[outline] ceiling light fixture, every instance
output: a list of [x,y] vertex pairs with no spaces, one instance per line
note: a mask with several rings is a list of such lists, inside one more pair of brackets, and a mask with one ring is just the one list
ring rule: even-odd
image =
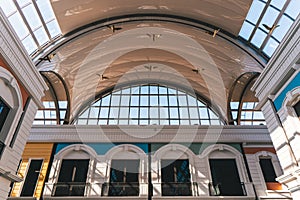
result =
[[100,77],[100,80],[105,80],[110,79],[106,76],[105,76],[102,74],[97,73],[96,75]]
[[51,62],[51,61],[54,57],[56,54],[57,53],[54,53],[50,54],[44,57],[38,59],[41,61],[46,61]]
[[155,69],[159,67],[155,66],[148,65],[150,66],[145,65],[147,66],[143,66],[150,71],[150,72]]
[[122,27],[115,27],[115,25],[108,25],[107,27],[112,30],[113,34],[115,31],[122,30]]
[[147,34],[148,37],[152,39],[153,42],[160,38],[161,38],[162,35],[160,34]]

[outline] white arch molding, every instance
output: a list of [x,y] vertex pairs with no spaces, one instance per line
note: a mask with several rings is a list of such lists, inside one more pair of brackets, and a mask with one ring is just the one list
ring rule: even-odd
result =
[[139,160],[140,165],[139,170],[139,179],[140,183],[144,183],[148,182],[147,179],[147,166],[148,168],[147,160],[147,156],[145,152],[140,148],[137,146],[130,144],[122,144],[116,146],[111,149],[105,154],[104,159],[107,164],[107,171],[106,182],[109,182],[109,175],[111,163],[111,161],[115,159],[130,160]]
[[252,185],[248,188],[249,178],[246,170],[246,166],[243,159],[243,155],[236,149],[233,147],[226,144],[214,144],[209,146],[199,155],[200,159],[204,159],[205,161],[208,173],[209,181],[212,182],[212,180],[209,163],[209,159],[212,158],[219,159],[223,158],[228,159],[235,159],[238,170],[239,175],[241,180],[239,181],[244,182],[248,196],[253,193],[252,190],[253,190]]
[[[163,146],[156,151],[152,157],[151,162],[151,169],[153,188],[153,195],[156,196],[161,196],[162,194],[161,185],[162,181],[161,179],[162,175],[161,174],[161,169],[165,166],[162,166],[161,160],[166,159],[174,160],[181,159],[187,159],[189,162],[190,179],[192,184],[194,183],[192,182],[197,182],[196,177],[196,168],[195,164],[196,164],[198,158],[197,157],[189,148],[183,145],[179,144],[168,144]],[[192,196],[197,196],[197,193],[198,189],[194,187],[192,187]]]
[[[96,151],[87,145],[83,144],[74,144],[66,147],[59,151],[54,157],[53,162],[50,173],[48,183],[51,184],[57,183],[60,170],[63,158],[64,159],[79,159],[77,160],[84,159],[88,159],[90,160],[89,165],[87,176],[87,182],[90,182],[94,172],[94,165],[96,161],[97,157]],[[47,195],[47,191],[45,191],[45,195]]]
[[23,103],[21,91],[19,87],[18,83],[14,76],[6,69],[4,67],[0,66],[0,82],[1,98],[10,106],[10,110],[3,127],[1,131],[0,139],[4,140],[4,143],[7,147],[12,138],[15,130],[19,121],[20,117],[22,113],[22,109]]
[[278,159],[276,155],[276,154],[266,151],[260,151],[254,154],[256,163],[257,170],[259,174],[259,176],[261,183],[264,188],[264,190],[267,190],[266,182],[265,181],[261,167],[259,161],[260,163],[260,158],[270,158],[274,168],[276,176],[277,177],[281,176],[283,173]]
[[300,86],[294,88],[288,92],[287,93],[284,100],[282,104],[282,108],[279,110],[283,109],[283,111],[285,118],[288,116],[297,117],[298,119],[298,117],[293,107],[296,104],[300,101]]

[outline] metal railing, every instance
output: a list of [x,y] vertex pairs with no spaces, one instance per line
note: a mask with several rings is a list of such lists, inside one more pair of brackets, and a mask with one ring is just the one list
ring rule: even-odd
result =
[[166,183],[161,183],[162,191],[162,196],[192,196],[192,184],[193,186],[197,183],[185,182],[181,182],[183,183],[177,182],[164,182]]
[[53,188],[52,195],[53,196],[86,196],[86,192],[85,194],[86,189],[91,185],[89,183],[75,182],[58,182],[60,183],[55,183]]
[[[230,182],[226,183],[218,183],[216,184],[211,182],[208,184],[209,192],[210,196],[247,196],[247,193],[245,187],[245,185],[242,181],[239,186],[238,184],[236,188],[232,189],[232,185],[234,185]],[[229,187],[231,187],[230,191],[229,188]],[[226,185],[228,186],[223,186]]]
[[127,183],[121,182],[115,182],[107,183],[107,182],[102,185],[102,196],[139,196],[139,183],[137,182],[131,182]]

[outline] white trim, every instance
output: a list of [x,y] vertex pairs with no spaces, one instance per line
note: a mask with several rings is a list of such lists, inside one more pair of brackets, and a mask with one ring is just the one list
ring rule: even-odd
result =
[[[48,183],[53,183],[51,184],[57,183],[58,180],[61,167],[62,161],[68,154],[72,153],[83,152],[84,152],[89,155],[90,163],[92,162],[94,160],[96,160],[97,155],[95,151],[90,147],[86,145],[82,144],[72,144],[74,145],[70,145],[64,148],[55,155],[54,158],[53,163],[51,167],[51,172],[50,174]],[[90,164],[89,165],[89,167],[87,175],[87,182],[91,181],[89,180],[88,179],[92,177],[91,173],[95,172],[90,168]],[[77,159],[80,160],[80,158]]]
[[[245,188],[247,191],[247,195],[251,194],[252,193],[248,191],[247,188],[246,184],[249,183],[249,179],[246,170],[246,166],[243,159],[243,155],[237,150],[231,146],[224,144],[215,144],[208,146],[202,153],[199,157],[205,160],[206,164],[207,164],[207,168],[209,172],[209,182],[212,182],[212,180],[209,163],[209,159],[211,158],[211,154],[215,152],[221,151],[221,152],[226,154],[226,158],[229,159],[235,159],[238,170],[240,181],[244,183],[245,184]],[[218,158],[218,156],[214,156],[213,158],[218,159]],[[222,155],[220,158],[224,158]]]
[[[188,159],[189,161],[189,167],[191,184],[193,184],[193,182],[197,182],[196,175],[196,168],[195,164],[197,157],[189,148],[180,144],[167,144],[158,149],[152,157],[151,162],[151,166],[152,170],[151,173],[153,173],[152,176],[153,189],[156,193],[155,192],[154,196],[162,196],[161,185],[162,181],[161,179],[162,175],[161,173],[162,167],[161,160],[168,159],[176,160],[179,159]],[[195,196],[196,191],[192,190],[192,195]],[[168,154],[169,152],[172,156],[170,158]],[[157,175],[155,178],[153,174]],[[176,154],[175,157],[172,154]]]
[[9,144],[13,136],[15,130],[19,121],[21,114],[22,114],[23,104],[21,91],[17,82],[13,75],[6,69],[1,66],[0,67],[0,77],[10,89],[12,91],[11,95],[13,96],[13,102],[6,101],[8,100],[4,98],[4,102],[5,100],[11,107],[9,113],[2,129],[2,132],[6,133],[6,137],[4,142],[7,147],[9,147]]
[[282,175],[282,170],[277,157],[276,154],[266,151],[260,151],[254,154],[256,163],[257,171],[259,174],[260,181],[262,186],[263,186],[263,190],[267,190],[266,182],[264,178],[262,170],[260,164],[260,159],[263,158],[271,158],[271,161],[275,171],[276,177],[280,177],[278,176]]
[[[183,126],[165,126],[163,127],[151,125],[153,126],[117,126],[111,125],[105,126],[81,125],[83,126],[75,125],[68,125],[60,126],[56,125],[38,126],[36,125],[32,127],[29,139],[29,142],[52,142],[54,141],[62,143],[67,142],[80,142],[87,143],[92,142],[105,143],[109,142],[116,143],[144,143],[146,142],[151,143],[155,142],[162,143],[168,143],[172,140],[172,143],[183,143],[199,142],[214,143],[218,142],[227,143],[237,142],[242,143],[252,144],[262,143],[271,145],[272,143],[267,127],[263,125],[251,126],[195,126],[191,125]],[[150,138],[148,129],[154,129],[161,130]]]
[[[279,112],[283,112],[285,117],[287,117],[289,115],[294,117],[298,117],[293,106],[300,101],[300,86],[294,88],[288,92],[287,93],[284,100],[282,104],[282,107]],[[282,108],[285,111],[281,111]]]
[[46,84],[37,70],[25,49],[18,38],[15,32],[8,21],[4,14],[0,8],[0,53],[3,57],[6,62],[23,85],[33,98],[36,104],[42,107],[41,99],[44,95],[44,91],[48,88]]
[[97,154],[94,149],[89,146],[88,146],[84,144],[73,144],[66,147],[61,150],[55,155],[54,160],[61,160],[69,154],[73,152],[83,151],[90,155],[90,159],[95,159],[97,156]]
[[[139,159],[142,160],[146,158],[147,158],[147,156],[145,152],[142,149],[135,145],[129,144],[121,144],[123,145],[118,145],[110,149],[105,155],[106,162],[107,161],[111,161],[118,153],[123,152],[132,152],[138,155]],[[128,159],[126,158],[121,158],[124,159]]]
[[[139,181],[139,185],[140,191],[139,196],[144,196],[148,194],[148,189],[146,184],[148,183],[148,162],[146,153],[140,148],[138,146],[130,144],[122,144],[116,146],[112,148],[105,154],[104,159],[106,164],[106,175],[104,179],[105,182],[109,183],[110,181],[110,177],[111,163],[115,158],[125,160],[132,160],[131,155],[132,153],[137,155],[137,158],[134,158],[134,160],[139,160],[139,177],[138,175]],[[122,153],[123,158],[119,158],[117,154]],[[128,156],[124,156],[124,154],[128,154]]]

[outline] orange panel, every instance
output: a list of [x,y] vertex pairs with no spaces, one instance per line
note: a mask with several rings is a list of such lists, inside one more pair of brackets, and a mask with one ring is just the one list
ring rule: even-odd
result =
[[267,182],[266,185],[268,190],[282,190],[282,185],[280,183],[276,182]]
[[274,148],[270,147],[261,147],[259,148],[244,148],[245,155],[246,154],[254,154],[260,151],[266,151],[276,154],[276,152]]

